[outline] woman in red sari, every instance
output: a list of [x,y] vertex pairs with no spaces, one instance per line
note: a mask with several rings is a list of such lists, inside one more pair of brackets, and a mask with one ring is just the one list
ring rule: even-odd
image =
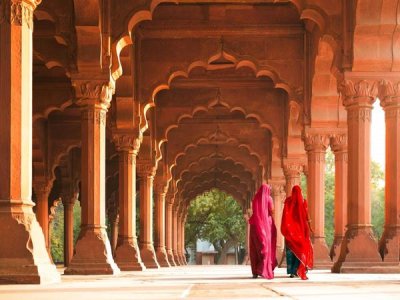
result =
[[252,209],[253,213],[249,220],[250,228],[250,234],[249,238],[250,242],[250,259],[253,278],[257,278],[259,275],[265,278],[270,279],[274,278],[274,274],[273,271],[277,264],[276,259],[276,238],[277,236],[276,229],[272,215],[274,210],[273,203],[270,193],[270,188],[267,184],[262,184],[252,201]]
[[286,253],[288,272],[291,276],[290,277],[297,275],[304,280],[308,279],[306,275],[307,271],[313,267],[313,251],[310,238],[310,229],[307,206],[307,202],[303,198],[300,187],[297,185],[292,188],[292,192],[291,196],[287,197],[284,203],[284,208],[282,216],[281,231],[285,239]]

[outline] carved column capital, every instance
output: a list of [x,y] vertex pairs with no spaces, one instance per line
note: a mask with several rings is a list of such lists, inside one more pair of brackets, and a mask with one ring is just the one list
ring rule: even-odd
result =
[[344,79],[339,87],[339,91],[343,96],[343,106],[348,107],[355,105],[360,105],[360,104],[364,105],[371,106],[375,100],[378,94],[378,88],[379,84],[378,81],[372,80]]
[[400,81],[393,83],[392,81],[382,80],[380,85],[379,96],[381,101],[381,105],[385,111],[385,115],[386,119],[396,118],[400,118]]
[[111,82],[106,81],[102,80],[82,80],[73,80],[73,85],[75,89],[76,104],[83,107],[88,106],[93,106],[101,109],[107,111],[110,105],[114,88]]
[[153,186],[154,186],[154,191],[156,194],[165,195],[167,195],[166,194],[168,190],[168,185],[164,182],[160,180],[156,180]]
[[333,134],[331,137],[331,147],[333,152],[336,152],[347,151],[348,143],[348,141],[347,134],[340,133],[342,134]]
[[39,195],[49,195],[52,187],[50,182],[33,182],[34,191],[39,198]]
[[113,136],[113,140],[117,149],[117,151],[133,151],[133,152],[135,156],[138,154],[142,140],[142,139],[133,135],[125,134],[114,134]]
[[142,177],[146,176],[149,177],[154,178],[155,174],[156,174],[156,170],[155,166],[151,163],[151,161],[138,160],[137,163],[137,172],[141,178]]
[[306,151],[316,151],[325,152],[327,148],[329,143],[329,139],[328,135],[324,134],[316,133],[305,133],[303,136],[304,144],[305,142],[305,147]]
[[7,22],[12,25],[19,26],[26,26],[33,31],[33,12],[39,3],[40,5],[41,0],[2,0],[0,4],[0,23]]
[[283,197],[285,194],[285,183],[283,182],[281,183],[271,183],[271,191],[274,198],[279,197]]
[[300,174],[303,170],[303,164],[294,162],[288,162],[284,163],[284,168],[283,166],[285,176],[288,177],[296,176],[300,176]]

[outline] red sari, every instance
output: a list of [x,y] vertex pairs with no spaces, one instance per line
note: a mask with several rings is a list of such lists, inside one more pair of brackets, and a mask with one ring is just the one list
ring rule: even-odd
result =
[[277,264],[276,259],[276,244],[277,234],[275,224],[272,216],[273,208],[273,202],[270,193],[269,185],[263,184],[254,197],[252,201],[252,207],[253,213],[249,220],[250,228],[250,257],[252,272],[254,277],[259,275],[265,278],[270,279],[274,278],[274,274],[273,271]]
[[292,195],[285,199],[281,225],[281,231],[285,239],[286,247],[288,247],[301,262],[297,271],[298,275],[303,279],[307,279],[306,274],[307,269],[312,269],[313,265],[313,251],[310,238],[310,230],[308,220],[307,202],[303,199],[300,186],[295,185],[292,190]]

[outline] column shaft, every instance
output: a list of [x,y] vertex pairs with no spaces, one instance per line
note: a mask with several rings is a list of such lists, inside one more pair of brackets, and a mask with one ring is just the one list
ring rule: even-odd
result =
[[174,206],[173,211],[173,249],[172,247],[173,251],[174,260],[176,265],[181,265],[178,253],[178,210],[179,212],[178,207]]
[[63,201],[64,209],[64,264],[67,268],[68,267],[73,255],[74,243],[74,236],[73,227],[74,229],[73,209],[75,201],[75,197],[71,199],[66,199]]
[[167,201],[166,218],[166,247],[168,258],[168,260],[171,266],[176,266],[173,253],[173,203],[171,200]]
[[326,149],[328,141],[328,137],[323,135],[307,133],[305,137],[305,143],[308,156],[308,173],[307,182],[308,208],[310,215],[312,232],[312,241],[314,253],[314,268],[318,268],[323,269],[330,268],[332,264],[329,255],[329,251],[325,239],[324,227],[325,225],[325,159]]
[[385,173],[385,220],[384,231],[379,244],[380,253],[385,262],[390,262],[395,264],[399,264],[400,252],[400,189],[399,185],[400,173],[400,95],[391,90],[391,93],[386,96],[381,103],[385,111],[386,135],[386,150]]
[[154,171],[150,168],[146,166],[141,166],[142,169],[140,173],[140,241],[140,249],[142,260],[144,264],[147,268],[158,268],[160,267],[157,261],[153,243],[153,189]]
[[347,135],[341,135],[333,138],[332,148],[335,155],[335,195],[334,206],[335,210],[334,215],[335,228],[334,239],[330,252],[330,256],[333,261],[336,261],[340,251],[340,247],[345,233],[347,222],[347,195],[348,187],[347,183],[348,179],[347,175],[348,173],[348,164],[347,141]]
[[136,157],[138,149],[135,150],[133,146],[133,139],[124,136],[120,136],[116,138],[119,151],[119,225],[117,245],[115,252],[115,261],[122,271],[126,271],[137,270],[141,270],[145,269],[141,257],[137,242],[136,229]]
[[155,213],[156,235],[155,244],[157,260],[161,267],[170,267],[168,260],[167,252],[165,246],[165,214],[166,214],[165,209],[165,202],[166,192],[164,186],[159,186],[161,187],[156,187],[155,192],[156,190],[155,197]]

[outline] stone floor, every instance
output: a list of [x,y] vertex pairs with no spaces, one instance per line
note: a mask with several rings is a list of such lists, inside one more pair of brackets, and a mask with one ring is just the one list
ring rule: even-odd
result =
[[269,298],[290,299],[333,299],[337,300],[376,299],[384,300],[395,299],[400,299],[400,274],[332,274],[328,271],[312,271],[309,275],[310,280],[302,281],[296,278],[292,279],[287,277],[283,269],[279,269],[275,272],[276,278],[271,281],[259,278],[252,280],[249,266],[185,266],[183,267],[165,268],[158,270],[147,270],[143,272],[124,272],[118,276],[62,276],[62,282],[58,284],[46,285],[0,285],[0,300],[28,299],[33,300],[62,300],[66,299],[81,300],[90,300],[137,299],[141,300],[152,299],[156,300],[171,299],[265,299]]

